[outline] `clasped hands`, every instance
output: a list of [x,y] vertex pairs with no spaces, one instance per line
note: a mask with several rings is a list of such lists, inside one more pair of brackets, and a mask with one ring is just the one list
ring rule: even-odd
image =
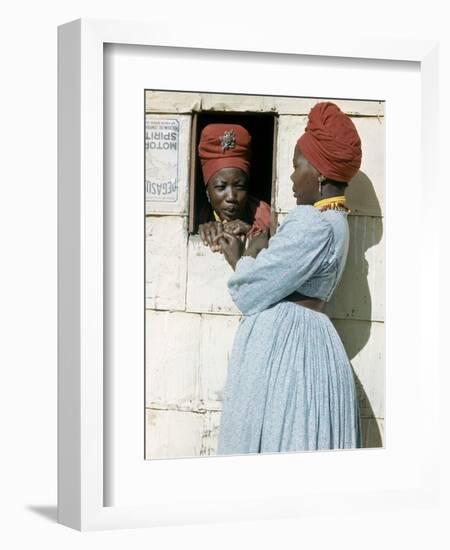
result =
[[203,224],[199,227],[199,233],[201,238],[205,245],[209,245],[212,251],[222,253],[229,264],[234,269],[237,262],[242,256],[250,256],[255,258],[261,250],[268,247],[269,234],[269,230],[262,230],[254,233],[248,237],[248,246],[245,248],[247,238],[246,236],[251,226],[240,220],[234,220],[229,222],[211,222]]
[[226,233],[240,237],[244,239],[251,227],[249,224],[241,220],[234,220],[226,222],[213,221],[202,224],[199,227],[199,235],[204,244],[210,247],[213,252],[222,252],[220,246],[216,240],[216,236]]

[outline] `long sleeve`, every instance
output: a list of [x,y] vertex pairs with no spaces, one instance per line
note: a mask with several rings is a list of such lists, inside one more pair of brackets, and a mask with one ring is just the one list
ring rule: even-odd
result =
[[249,315],[260,312],[283,299],[302,286],[302,284],[322,270],[326,270],[334,260],[334,237],[331,225],[325,221],[318,211],[308,206],[300,206],[290,213],[283,222],[275,235],[270,239],[268,248],[261,251],[256,259],[243,256],[236,265],[236,270],[228,282],[228,287],[232,298],[239,310],[245,315]]

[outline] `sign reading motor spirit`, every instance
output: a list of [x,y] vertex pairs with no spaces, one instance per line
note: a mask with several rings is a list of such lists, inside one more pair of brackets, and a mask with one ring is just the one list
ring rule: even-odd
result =
[[145,142],[145,147],[146,151],[145,158],[145,169],[146,179],[145,183],[146,191],[146,200],[158,202],[176,202],[178,198],[178,157],[180,128],[179,121],[175,119],[166,119],[151,117],[146,115]]

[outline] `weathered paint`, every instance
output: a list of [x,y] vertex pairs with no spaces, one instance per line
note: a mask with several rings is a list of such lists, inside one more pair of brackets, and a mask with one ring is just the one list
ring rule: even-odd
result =
[[217,449],[218,443],[218,439],[220,424],[220,419],[221,413],[216,411],[210,411],[205,418],[204,429],[202,435],[201,448],[200,455],[204,456],[208,456],[215,455]]
[[227,281],[233,271],[220,253],[211,251],[211,249],[203,244],[198,235],[193,235],[189,237],[188,248],[188,271],[187,288],[186,307],[188,311],[193,312],[229,314],[238,314],[240,313],[234,304],[228,292],[227,285]]
[[303,132],[307,122],[307,116],[293,116],[287,115],[279,117],[277,144],[277,165],[276,170],[277,176],[275,188],[275,209],[280,212],[288,212],[295,206],[296,202],[295,198],[293,197],[292,184],[290,177],[293,171],[293,156],[296,143],[299,137]]
[[181,406],[186,409],[195,409],[198,401],[198,386],[200,351],[200,316],[181,312],[171,312],[146,310],[146,405],[156,405],[160,408]]
[[360,171],[351,181],[346,192],[347,202],[353,214],[376,216],[382,216],[384,211],[385,193],[385,122],[384,117],[357,117],[352,119],[361,138],[362,146],[362,159]]
[[362,416],[384,418],[385,378],[385,355],[384,351],[385,331],[384,323],[361,321],[333,319],[333,323],[343,342],[353,368],[359,399],[360,410]]
[[[269,108],[281,115],[307,115],[312,107],[321,100],[314,98],[273,97],[267,98],[266,102],[268,105],[271,98],[271,104]],[[350,116],[379,117],[384,115],[384,103],[379,101],[355,101],[335,99],[329,99],[339,106],[342,110]]]
[[342,278],[327,309],[330,316],[334,317],[378,321],[384,321],[385,315],[385,253],[384,222],[383,218],[363,216],[354,216],[350,215],[348,219],[350,231],[350,241],[348,257]]
[[185,310],[187,263],[187,218],[175,216],[147,216],[146,221],[146,307],[156,309]]
[[205,420],[207,413],[198,413],[167,410],[159,410],[146,408],[146,440],[145,449],[147,458],[170,458],[199,456],[201,453],[202,445],[205,435]]
[[269,110],[267,108],[264,96],[251,96],[235,94],[229,94],[225,95],[221,94],[202,94],[202,110],[221,111],[248,112],[261,112]]
[[147,113],[190,113],[193,111],[199,110],[201,105],[201,94],[197,93],[170,92],[158,91],[147,91],[146,94],[145,108]]
[[229,357],[232,347],[235,332],[239,323],[240,316],[222,315],[201,315],[200,343],[199,397],[204,406],[209,409],[221,409],[221,405]]

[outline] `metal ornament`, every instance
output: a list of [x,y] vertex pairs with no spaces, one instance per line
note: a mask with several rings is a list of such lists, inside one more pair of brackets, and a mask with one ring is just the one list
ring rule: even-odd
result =
[[220,140],[222,148],[222,154],[225,150],[229,149],[233,149],[235,147],[236,141],[236,137],[233,129],[229,130],[226,130]]
[[324,176],[320,175],[318,178],[319,186],[319,193],[322,197],[322,183],[324,182],[326,178]]

